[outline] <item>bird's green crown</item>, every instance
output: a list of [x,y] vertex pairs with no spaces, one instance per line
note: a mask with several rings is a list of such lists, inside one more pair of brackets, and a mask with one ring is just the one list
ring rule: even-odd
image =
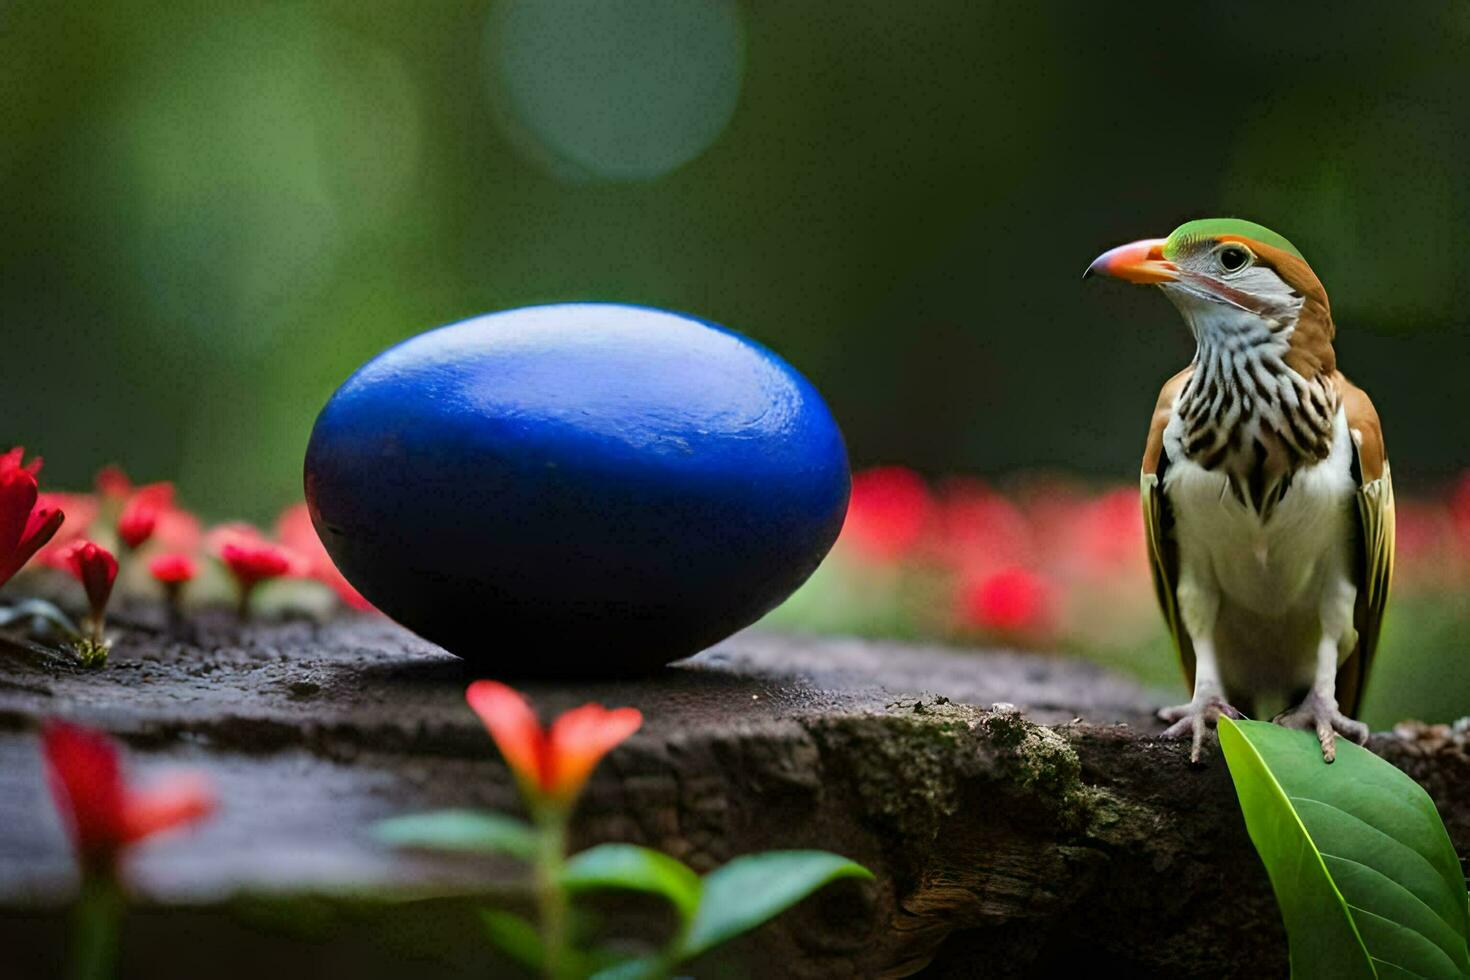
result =
[[1202,242],[1212,242],[1227,235],[1244,237],[1283,250],[1305,261],[1304,256],[1283,236],[1261,225],[1246,220],[1233,218],[1209,218],[1189,221],[1176,228],[1168,237],[1163,247],[1164,256],[1172,260]]

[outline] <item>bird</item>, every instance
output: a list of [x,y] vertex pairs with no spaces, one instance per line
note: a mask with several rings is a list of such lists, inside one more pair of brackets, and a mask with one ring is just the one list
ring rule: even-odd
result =
[[1316,733],[1324,762],[1336,759],[1338,735],[1365,745],[1370,729],[1355,718],[1379,643],[1394,567],[1395,501],[1380,419],[1369,396],[1340,372],[1334,348],[1335,327],[1326,291],[1300,251],[1282,235],[1239,217],[1188,220],[1165,238],[1136,241],[1103,252],[1084,272],[1157,287],[1175,304],[1197,345],[1191,363],[1164,383],[1150,418],[1140,476],[1146,543],[1157,599],[1192,692],[1190,702],[1158,711],[1168,738],[1192,737],[1190,761],[1198,763],[1205,734],[1222,716],[1237,719],[1280,707],[1275,723]]

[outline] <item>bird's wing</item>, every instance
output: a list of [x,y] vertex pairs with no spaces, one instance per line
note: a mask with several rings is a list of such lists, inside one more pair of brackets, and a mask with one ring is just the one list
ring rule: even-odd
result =
[[1377,650],[1393,572],[1395,537],[1395,510],[1391,477],[1378,416],[1367,394],[1340,376],[1336,379],[1355,448],[1354,476],[1359,486],[1356,498],[1360,527],[1355,574],[1357,593],[1354,617],[1358,645],[1339,667],[1336,682],[1336,695],[1342,712],[1354,718],[1358,713],[1370,667]]
[[1151,571],[1157,596],[1189,687],[1194,685],[1195,656],[1191,641],[1180,620],[1177,598],[1179,567],[1178,546],[1172,535],[1173,515],[1163,488],[1163,480],[1169,461],[1164,446],[1164,432],[1179,394],[1192,372],[1191,366],[1176,375],[1162,387],[1152,418],[1141,469],[1141,495],[1145,533]]

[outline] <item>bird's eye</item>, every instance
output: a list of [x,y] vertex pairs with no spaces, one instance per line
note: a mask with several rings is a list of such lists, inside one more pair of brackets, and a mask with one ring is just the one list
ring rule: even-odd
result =
[[1235,272],[1245,267],[1250,262],[1250,253],[1242,247],[1232,245],[1224,247],[1219,253],[1219,260],[1222,267],[1226,272]]

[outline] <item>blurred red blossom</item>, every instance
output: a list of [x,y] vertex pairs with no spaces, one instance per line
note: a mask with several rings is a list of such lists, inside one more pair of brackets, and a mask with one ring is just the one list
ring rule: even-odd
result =
[[38,494],[37,506],[63,512],[67,515],[65,522],[56,533],[35,555],[36,562],[50,567],[64,568],[58,557],[69,544],[85,536],[98,514],[98,499],[91,494],[48,491]]
[[331,587],[349,607],[364,611],[375,610],[373,606],[346,578],[335,565],[315,529],[306,503],[302,502],[287,507],[280,515],[277,522],[277,536],[283,544],[302,557],[312,577]]
[[219,550],[219,557],[236,580],[248,588],[267,580],[292,574],[299,569],[299,562],[292,553],[282,546],[262,539],[257,541],[235,540],[222,544]]
[[1445,506],[1454,535],[1456,543],[1459,547],[1462,555],[1470,556],[1470,470],[1462,473],[1450,490]]
[[1430,503],[1408,500],[1396,500],[1396,528],[1395,545],[1396,557],[1401,566],[1413,566],[1430,563],[1436,560],[1436,554],[1444,544],[1457,536],[1457,523],[1452,509]]
[[208,552],[217,556],[225,545],[233,543],[248,544],[268,541],[261,529],[242,521],[233,521],[212,526],[203,537],[203,546]]
[[177,553],[166,553],[152,558],[147,565],[152,578],[164,585],[181,585],[194,579],[198,571],[197,563],[194,558],[187,554]]
[[247,615],[252,594],[261,583],[275,578],[309,574],[308,563],[291,549],[268,539],[254,526],[237,522],[216,527],[206,535],[206,544],[219,559],[235,580],[238,596],[238,610],[242,618]]
[[0,456],[0,585],[9,580],[57,533],[64,520],[63,511],[40,499],[36,475],[40,468],[40,458],[35,459],[28,465],[23,465],[23,451],[18,447]]
[[159,514],[155,528],[150,540],[153,547],[166,551],[193,553],[200,549],[203,539],[203,533],[199,519],[187,510],[175,505],[165,509]]
[[1055,484],[1046,484],[1028,500],[1027,510],[1042,540],[1042,548],[1055,572],[1093,577],[1136,572],[1146,574],[1146,560],[1141,503],[1138,491],[1127,487],[1113,489],[1097,494]]
[[121,858],[131,845],[163,831],[199,821],[214,810],[215,800],[202,776],[178,775],[143,792],[130,788],[123,778],[117,747],[107,735],[89,728],[53,720],[42,729],[42,744],[46,773],[55,803],[85,873],[115,876]]
[[1095,564],[1105,568],[1133,566],[1143,568],[1146,554],[1141,501],[1139,493],[1132,488],[1118,488],[1096,498],[1087,505],[1079,535],[1082,552]]
[[162,587],[172,623],[176,623],[182,615],[182,598],[184,587],[196,578],[198,571],[197,562],[190,554],[171,552],[156,556],[149,561],[148,568],[151,577]]
[[1020,567],[1008,567],[985,576],[968,580],[961,585],[959,609],[963,621],[968,625],[999,632],[1021,632],[1038,630],[1046,625],[1049,617],[1050,591],[1046,580],[1036,573]]
[[124,470],[116,464],[110,464],[99,469],[94,479],[94,486],[97,493],[102,499],[117,501],[122,501],[133,493],[133,483]]
[[471,683],[466,691],[466,700],[488,730],[523,790],[531,800],[566,806],[578,795],[600,759],[640,727],[643,715],[634,707],[607,709],[597,704],[586,704],[563,713],[548,728],[544,728],[522,694],[497,681],[483,680]]
[[913,471],[904,467],[890,466],[870,469],[854,474],[848,511],[841,536],[842,541],[849,544],[863,556],[880,561],[890,561],[904,557],[917,546],[929,523],[934,510],[934,503],[924,479]]
[[1032,563],[1036,558],[1035,534],[1025,514],[1016,504],[979,481],[971,480],[954,480],[945,485],[941,498],[941,510],[933,551],[942,562],[963,574],[976,576],[1007,566]]
[[174,485],[168,482],[160,482],[138,488],[128,497],[120,512],[117,523],[118,537],[128,549],[137,549],[152,537],[163,514],[174,506]]

